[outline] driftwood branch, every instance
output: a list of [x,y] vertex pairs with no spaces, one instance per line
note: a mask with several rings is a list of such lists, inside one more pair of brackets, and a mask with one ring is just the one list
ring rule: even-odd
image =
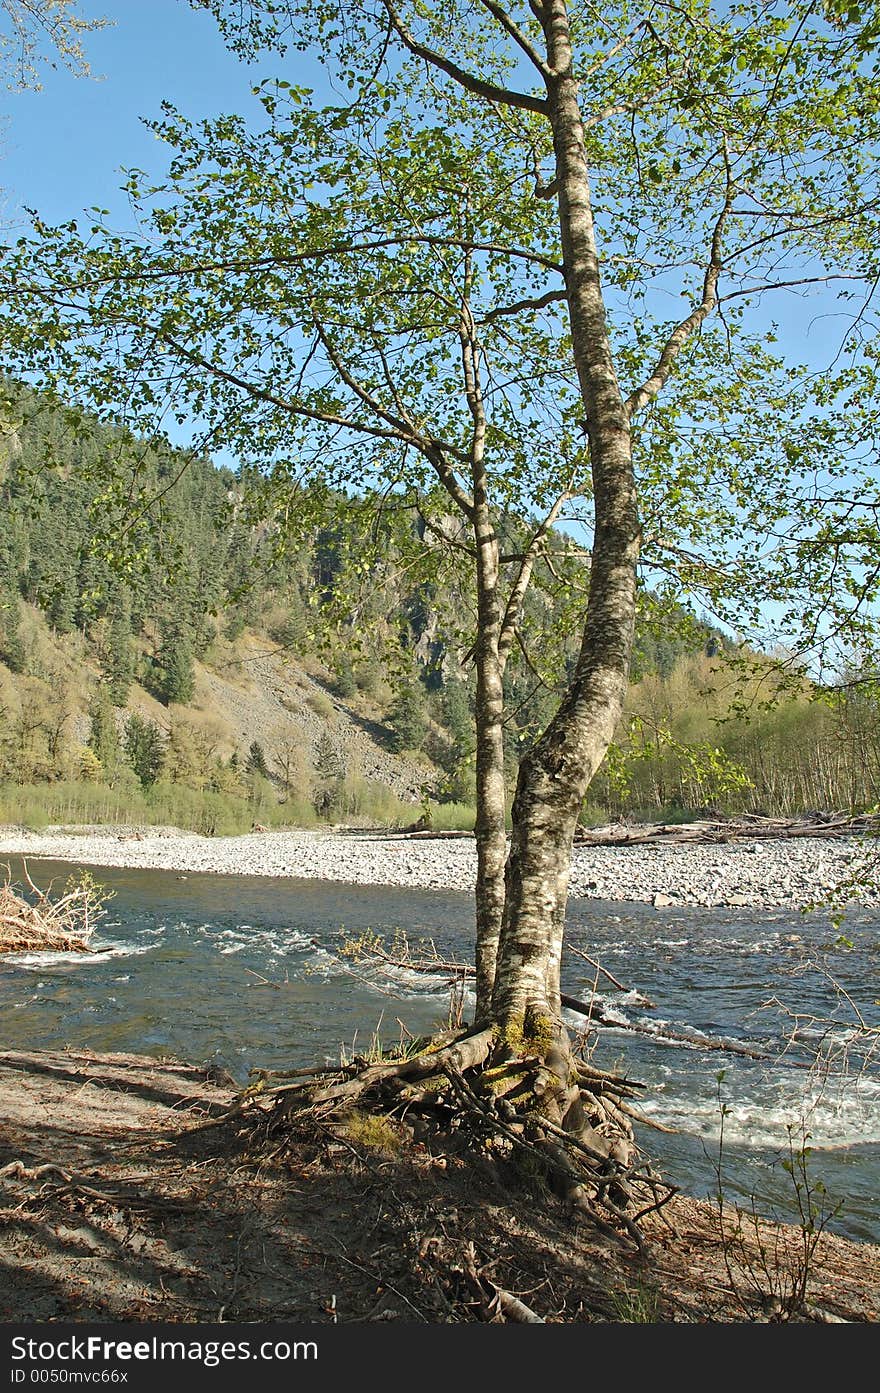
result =
[[[692,1034],[632,1021],[621,1020],[606,1014],[599,999],[594,994],[588,1002],[567,993],[560,993],[561,1007],[586,1017],[592,1026],[629,1031],[690,1048],[724,1052],[755,1059],[769,1059],[768,1053],[738,1043],[713,1037],[702,1033]],[[372,958],[384,965],[432,975],[449,975],[452,985],[475,978],[475,969],[472,965],[443,960],[438,956],[420,958],[411,957],[407,942],[399,955],[388,954],[376,941],[369,940],[356,944],[356,954]],[[608,973],[604,973],[620,990],[628,990]],[[601,971],[605,971],[584,953],[578,953]],[[653,1004],[645,998],[647,1005]]]
[[841,812],[829,812],[796,819],[766,817],[755,814],[745,814],[735,819],[705,819],[687,824],[658,824],[654,826],[641,825],[630,828],[622,824],[608,828],[595,829],[579,828],[575,838],[576,844],[602,846],[638,845],[661,842],[665,844],[702,843],[721,843],[744,839],[763,839],[816,837],[839,838],[880,832],[880,817],[865,814],[854,816]]
[[86,871],[68,880],[64,894],[53,899],[48,891],[41,891],[30,877],[26,863],[23,863],[23,877],[32,898],[28,898],[13,884],[10,871],[6,867],[6,877],[0,888],[0,953],[33,952],[45,951],[87,953],[91,951],[89,941],[109,895],[101,890]]

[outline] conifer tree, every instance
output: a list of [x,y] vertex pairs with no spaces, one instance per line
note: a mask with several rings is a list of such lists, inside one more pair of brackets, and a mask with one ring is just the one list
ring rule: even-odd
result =
[[158,727],[151,721],[133,713],[126,721],[123,740],[124,748],[128,760],[144,788],[149,787],[157,781],[162,769],[164,750],[164,742]]
[[401,689],[388,719],[392,734],[391,743],[392,749],[396,752],[421,749],[428,729],[428,721],[424,695],[417,678],[406,682]]
[[245,769],[248,774],[258,776],[268,780],[270,776],[265,757],[265,753],[261,744],[255,740],[250,745],[245,763]]
[[191,639],[180,623],[174,622],[163,626],[162,641],[157,660],[159,671],[156,685],[159,696],[167,706],[173,703],[187,705],[194,697],[195,685],[193,650]]
[[0,659],[15,673],[20,673],[24,670],[25,660],[24,648],[19,629],[20,620],[18,595],[11,586],[7,585],[0,589]]
[[99,762],[104,781],[112,786],[117,778],[122,751],[120,739],[113,708],[114,702],[108,685],[100,684],[96,691],[89,706],[90,730],[87,745]]
[[135,662],[131,639],[130,607],[123,597],[114,608],[107,637],[107,651],[104,669],[112,704],[119,707],[125,706],[135,673]]

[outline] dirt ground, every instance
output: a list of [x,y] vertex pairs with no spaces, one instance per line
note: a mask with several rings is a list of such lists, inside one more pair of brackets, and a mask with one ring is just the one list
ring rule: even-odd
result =
[[179,1062],[126,1055],[0,1052],[0,1322],[336,1322],[401,1321],[439,1323],[522,1320],[527,1313],[548,1323],[765,1322],[788,1318],[791,1284],[808,1264],[808,1298],[797,1320],[864,1322],[880,1320],[880,1248],[823,1234],[806,1260],[801,1229],[745,1224],[738,1239],[734,1214],[722,1225],[714,1205],[680,1196],[643,1222],[648,1243],[644,1253],[567,1215],[559,1201],[522,1183],[510,1190],[492,1166],[412,1145],[396,1154],[303,1129],[269,1145],[259,1129],[225,1117],[237,1094],[233,1084]]

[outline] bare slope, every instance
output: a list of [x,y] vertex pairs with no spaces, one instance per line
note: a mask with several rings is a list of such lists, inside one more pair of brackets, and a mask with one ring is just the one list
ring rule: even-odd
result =
[[327,683],[304,667],[293,657],[268,639],[249,638],[239,644],[237,658],[216,668],[198,665],[195,707],[223,722],[232,746],[246,752],[253,740],[262,745],[270,767],[293,747],[299,749],[314,768],[320,743],[329,741],[346,772],[386,784],[398,797],[418,802],[423,784],[435,782],[437,770],[429,763],[393,754],[387,747],[389,729],[336,696]]
[[[253,741],[262,747],[268,768],[281,788],[284,784],[283,770],[294,773],[293,786],[305,794],[316,770],[326,776],[328,758],[335,774],[378,782],[399,799],[418,805],[424,787],[434,788],[439,772],[426,757],[394,754],[389,747],[390,731],[382,722],[384,709],[359,693],[348,703],[332,691],[328,675],[314,659],[300,660],[264,636],[246,633],[234,644],[219,643],[203,662],[195,663],[195,695],[190,705],[167,707],[137,683],[131,686],[126,709],[152,721],[166,736],[177,721],[192,728],[215,753],[227,761],[235,752],[243,762]],[[47,776],[77,779],[90,731],[89,709],[101,677],[100,651],[78,633],[57,637],[35,609],[25,605],[26,670],[17,675],[0,662],[0,707],[4,715],[11,763],[6,775],[27,783]]]

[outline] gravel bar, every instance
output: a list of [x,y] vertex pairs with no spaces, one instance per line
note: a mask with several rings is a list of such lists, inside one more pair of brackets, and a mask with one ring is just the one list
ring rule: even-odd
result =
[[[0,827],[0,855],[67,861],[83,865],[168,870],[181,874],[198,873],[314,879],[346,883],[445,890],[473,891],[477,865],[472,838],[413,838],[391,832],[284,830],[229,837],[207,837],[172,829],[49,828],[42,832]],[[878,856],[875,838],[806,838],[795,840],[771,839],[695,845],[575,846],[570,889],[573,898],[652,903],[658,908],[685,904],[712,907],[796,907],[833,898],[836,890]],[[866,885],[853,899],[864,905],[880,905],[880,890]]]

